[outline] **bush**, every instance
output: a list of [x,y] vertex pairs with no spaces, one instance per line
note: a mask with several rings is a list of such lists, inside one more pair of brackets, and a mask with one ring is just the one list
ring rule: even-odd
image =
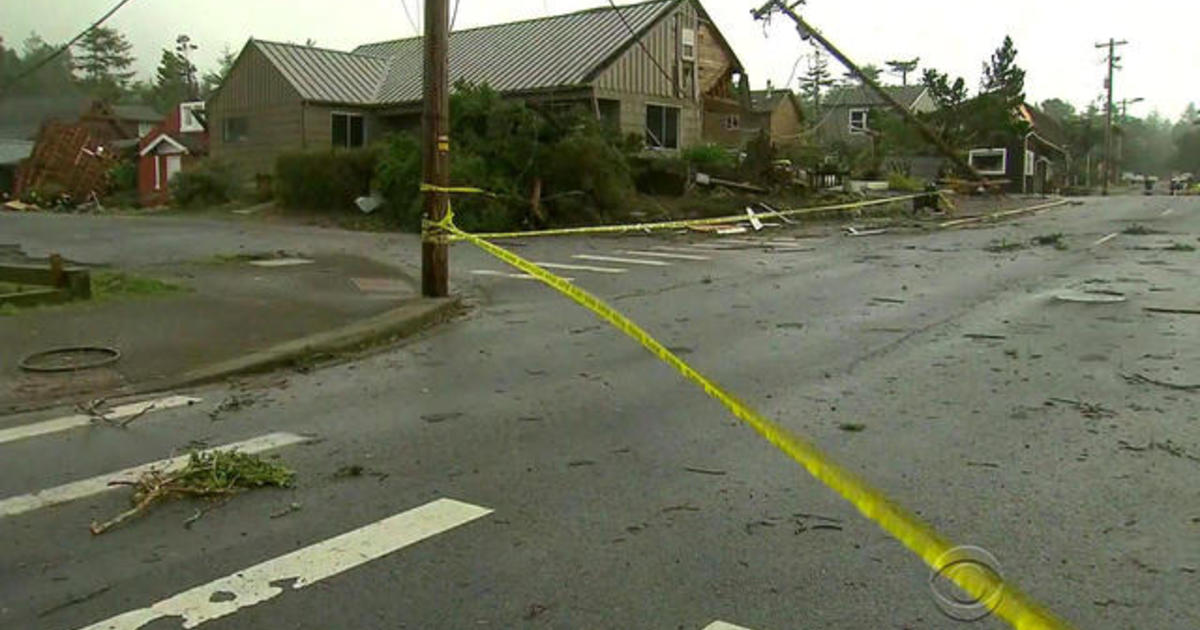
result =
[[373,187],[385,200],[383,211],[387,217],[405,229],[416,231],[420,229],[422,209],[420,187],[422,176],[422,158],[419,143],[413,136],[407,134],[391,135],[383,145],[375,170]]
[[137,189],[138,166],[136,162],[127,159],[120,162],[108,170],[108,177],[109,191],[114,193],[135,190]]
[[888,178],[889,189],[894,191],[915,193],[924,191],[925,185],[919,179],[907,176],[902,173],[896,172],[892,172]]
[[237,190],[237,171],[230,163],[210,159],[198,162],[195,166],[179,173],[172,177],[169,183],[173,203],[179,207],[188,208],[224,204],[232,200]]
[[336,212],[356,209],[354,203],[357,198],[369,194],[378,158],[378,150],[367,148],[363,149],[287,153],[279,156],[276,163],[275,192],[282,206],[289,209],[325,211]]
[[689,181],[690,170],[687,162],[683,158],[667,155],[661,156],[643,156],[632,159],[632,167],[636,184],[636,189],[640,192],[652,195],[681,196],[685,194]]
[[696,169],[708,173],[716,175],[720,173],[724,173],[736,168],[738,159],[726,149],[716,144],[704,144],[685,149],[682,154],[683,159]]

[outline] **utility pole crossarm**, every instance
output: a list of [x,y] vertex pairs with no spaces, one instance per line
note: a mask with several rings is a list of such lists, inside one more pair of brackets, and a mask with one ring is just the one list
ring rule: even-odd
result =
[[858,77],[887,104],[918,130],[925,139],[931,143],[963,170],[979,181],[986,181],[985,177],[933,130],[883,88],[875,79],[864,74],[860,67],[852,61],[818,31],[806,22],[794,11],[794,7],[801,5],[803,1],[797,2],[789,6],[781,0],[769,0],[762,8],[752,12],[757,19],[764,19],[776,10],[786,15],[796,23],[798,31],[803,39],[813,38],[834,57]]

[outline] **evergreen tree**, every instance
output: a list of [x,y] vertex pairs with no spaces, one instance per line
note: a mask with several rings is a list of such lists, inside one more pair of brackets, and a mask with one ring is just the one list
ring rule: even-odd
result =
[[990,61],[983,64],[983,76],[981,88],[981,94],[997,94],[1009,105],[1014,108],[1024,103],[1025,95],[1025,84],[1026,72],[1015,64],[1018,52],[1011,37],[1006,36],[1001,46],[992,55]]
[[157,69],[151,95],[151,104],[159,111],[166,111],[178,103],[191,99],[191,89],[188,83],[188,69],[189,63],[177,53],[164,49],[161,54],[160,63]]
[[834,85],[834,81],[830,72],[828,59],[817,49],[810,59],[808,70],[800,79],[800,92],[815,111],[820,109],[823,95],[828,88]]
[[132,53],[132,44],[117,30],[107,27],[98,27],[88,31],[76,45],[77,51],[75,68],[82,74],[83,84],[99,98],[110,101],[119,100],[135,73],[131,68],[136,60]]
[[919,66],[920,57],[909,60],[895,60],[887,61],[886,64],[892,73],[902,76],[902,85],[907,86],[909,75],[915,72]]
[[218,60],[218,66],[217,70],[207,72],[203,75],[201,89],[201,95],[205,98],[211,96],[224,80],[232,68],[238,57],[227,45]]

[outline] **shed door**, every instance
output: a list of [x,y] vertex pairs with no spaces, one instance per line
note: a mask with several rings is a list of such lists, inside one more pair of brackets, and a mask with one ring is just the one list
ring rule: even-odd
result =
[[166,158],[166,179],[165,181],[169,183],[172,177],[181,170],[181,155],[168,155]]

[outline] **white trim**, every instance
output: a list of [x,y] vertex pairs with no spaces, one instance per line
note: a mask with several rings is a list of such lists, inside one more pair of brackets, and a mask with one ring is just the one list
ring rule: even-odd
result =
[[968,154],[968,162],[974,167],[974,159],[976,155],[990,154],[994,156],[997,152],[1002,156],[1001,170],[983,170],[976,168],[981,175],[1007,175],[1008,148],[982,148],[970,150]]
[[158,147],[164,141],[168,143],[180,153],[188,154],[189,153],[188,149],[183,145],[169,136],[170,135],[166,133],[161,134],[152,141],[140,152],[140,156],[145,156]]
[[180,126],[179,133],[201,133],[205,130],[203,125],[193,112],[198,111],[203,114],[206,108],[206,103],[203,101],[195,101],[191,102],[183,102],[179,104]]
[[1036,176],[1036,163],[1038,159],[1036,153],[1031,150],[1025,150],[1025,158],[1024,173],[1026,177]]
[[160,172],[161,156],[156,154],[153,155],[154,165],[154,190],[161,190],[161,174]]
[[[869,120],[870,108],[851,108],[849,110],[848,127],[851,134],[865,134],[869,129]],[[857,113],[863,113],[862,127],[855,126],[854,122],[855,114]]]

